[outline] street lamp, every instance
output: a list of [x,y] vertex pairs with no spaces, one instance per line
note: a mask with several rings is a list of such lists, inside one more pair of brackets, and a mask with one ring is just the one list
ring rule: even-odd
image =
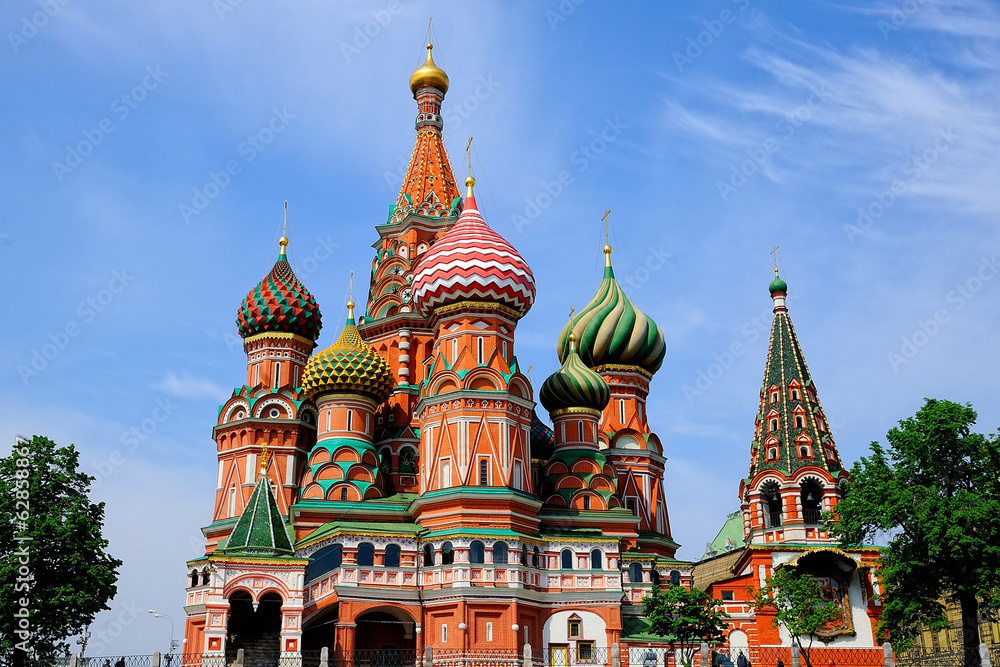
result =
[[171,654],[174,648],[174,627],[172,619],[169,615],[158,612],[152,609],[148,609],[148,613],[152,614],[156,618],[166,618],[170,623],[171,630],[170,639],[170,647],[168,651],[168,656]]

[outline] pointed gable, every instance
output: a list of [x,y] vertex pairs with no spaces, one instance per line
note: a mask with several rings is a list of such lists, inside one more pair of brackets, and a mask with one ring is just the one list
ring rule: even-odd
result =
[[260,556],[292,556],[293,550],[267,474],[261,474],[250,498],[229,538],[223,553],[230,554],[242,554]]

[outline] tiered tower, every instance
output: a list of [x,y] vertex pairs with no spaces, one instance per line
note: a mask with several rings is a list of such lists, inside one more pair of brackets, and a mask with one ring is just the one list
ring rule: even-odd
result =
[[411,423],[420,385],[425,379],[425,360],[430,357],[433,343],[431,326],[413,307],[412,283],[416,264],[432,245],[455,223],[462,208],[462,201],[443,142],[441,106],[449,86],[448,75],[433,62],[432,44],[427,44],[427,61],[410,75],[410,89],[417,103],[416,141],[401,189],[385,223],[375,227],[380,239],[376,243],[367,305],[359,326],[364,339],[390,363],[395,386],[388,401],[377,410],[375,417],[375,445],[379,453],[383,472],[391,489],[408,492],[418,492],[418,451],[419,433]]
[[412,294],[418,311],[432,324],[434,345],[414,417],[420,422],[421,498],[416,517],[421,524],[431,529],[461,525],[536,531],[538,522],[524,517],[538,508],[531,495],[530,450],[532,391],[527,378],[520,372],[514,352],[514,332],[517,322],[530,310],[536,292],[531,270],[514,248],[486,224],[477,207],[473,190],[475,181],[471,176],[466,180],[467,192],[459,221],[420,259],[415,271]]
[[835,509],[849,475],[842,464],[786,306],[787,286],[775,270],[775,278],[769,285],[774,315],[751,453],[750,472],[740,487],[745,537],[751,543],[834,543],[823,526],[822,513]]
[[672,557],[679,545],[672,540],[664,493],[664,469],[666,460],[660,440],[651,430],[647,421],[646,404],[650,381],[662,364],[666,351],[663,333],[652,319],[636,308],[615,278],[611,260],[612,247],[604,245],[605,265],[603,279],[594,298],[570,320],[560,335],[558,349],[561,361],[569,355],[570,335],[577,336],[580,358],[604,379],[610,387],[611,399],[603,411],[601,422],[601,445],[618,472],[618,495],[623,505],[638,517],[639,543],[642,551]]

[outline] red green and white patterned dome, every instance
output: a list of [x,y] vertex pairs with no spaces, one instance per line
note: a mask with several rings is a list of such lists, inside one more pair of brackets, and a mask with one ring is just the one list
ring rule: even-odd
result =
[[414,305],[423,317],[428,318],[439,307],[462,301],[485,301],[498,303],[513,309],[522,318],[532,306],[535,295],[535,285],[532,273],[526,262],[512,245],[489,227],[477,209],[472,190],[475,181],[470,176],[466,181],[468,189],[462,212],[456,224],[437,241],[423,256],[413,272],[412,295]]
[[313,341],[318,338],[322,326],[320,309],[315,298],[295,276],[287,260],[286,251],[288,240],[284,235],[280,241],[281,249],[278,259],[270,273],[251,290],[242,302],[238,312],[237,323],[240,335],[244,338],[265,333],[278,332],[294,334]]

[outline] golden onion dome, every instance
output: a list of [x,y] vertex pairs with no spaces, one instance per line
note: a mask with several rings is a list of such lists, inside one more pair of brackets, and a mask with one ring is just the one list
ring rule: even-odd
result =
[[393,378],[390,366],[385,359],[364,342],[354,320],[354,302],[349,300],[347,322],[338,341],[330,347],[313,355],[307,362],[302,378],[302,388],[312,400],[325,393],[347,393],[368,396],[380,404],[387,399],[393,388]]
[[419,89],[427,87],[435,88],[439,90],[443,93],[447,93],[449,86],[449,79],[447,74],[434,63],[432,56],[433,44],[427,43],[427,57],[425,63],[415,70],[411,76],[409,82],[411,91],[414,95]]

